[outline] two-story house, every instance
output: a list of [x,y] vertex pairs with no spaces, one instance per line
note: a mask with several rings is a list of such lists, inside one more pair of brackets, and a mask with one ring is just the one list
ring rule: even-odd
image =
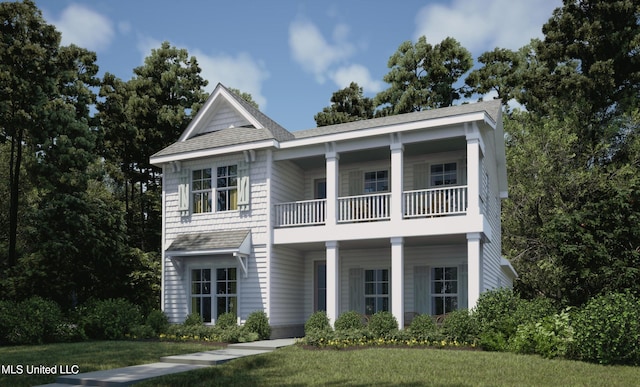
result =
[[439,315],[461,308],[472,308],[483,290],[511,286],[517,273],[501,255],[501,200],[507,197],[507,181],[500,101],[477,103],[289,132],[219,83],[199,113],[176,142],[152,156],[150,161],[163,169],[162,228],[162,307],[173,323],[182,322],[188,314],[196,312],[212,324],[221,313],[234,312],[242,322],[254,310],[266,311],[275,337],[301,335],[304,322],[315,310],[325,310],[332,322],[344,311],[354,310],[367,315],[383,310],[392,312],[402,327],[413,313]]

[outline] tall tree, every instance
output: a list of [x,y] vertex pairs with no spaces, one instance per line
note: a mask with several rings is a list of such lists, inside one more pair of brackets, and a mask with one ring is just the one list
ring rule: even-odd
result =
[[98,105],[99,116],[104,129],[104,155],[115,168],[111,169],[114,177],[121,185],[127,212],[127,224],[133,245],[145,251],[160,251],[160,171],[149,163],[149,156],[176,140],[207,98],[203,89],[207,83],[200,75],[200,69],[194,56],[189,58],[187,50],[173,47],[166,41],[145,59],[145,64],[134,69],[134,77],[126,83],[109,74],[105,75],[101,93],[104,98]]
[[461,76],[469,70],[473,64],[472,56],[468,50],[461,46],[459,42],[450,37],[445,38],[442,42],[433,46],[427,42],[426,37],[422,35],[414,45],[410,40],[401,44],[396,52],[389,59],[388,66],[391,70],[383,77],[384,81],[390,84],[389,88],[379,93],[375,98],[374,103],[381,108],[379,114],[386,115],[405,113],[432,108],[450,106],[464,94],[464,87],[456,87],[455,84]]
[[26,0],[22,2],[4,2],[0,3],[0,76],[2,93],[0,97],[0,142],[9,142],[9,215],[7,265],[11,267],[16,264],[18,256],[18,239],[19,209],[21,202],[21,176],[25,154],[24,149],[25,144],[32,144],[31,136],[41,128],[40,120],[45,106],[56,91],[56,63],[50,59],[56,57],[59,44],[60,36],[53,26],[46,24],[41,13],[32,1]]
[[322,112],[317,113],[314,118],[318,127],[373,118],[374,112],[373,99],[364,96],[363,89],[356,83],[352,81],[349,86],[343,89],[334,92],[331,98],[331,105],[324,108]]

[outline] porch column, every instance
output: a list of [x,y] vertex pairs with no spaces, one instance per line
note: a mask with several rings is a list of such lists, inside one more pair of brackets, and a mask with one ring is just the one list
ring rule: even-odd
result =
[[325,154],[326,160],[326,216],[325,223],[327,226],[336,225],[338,217],[338,210],[337,206],[338,190],[339,166],[339,155],[335,149],[335,143],[326,144],[327,149]]
[[400,134],[396,133],[391,135],[392,142],[390,146],[391,154],[391,186],[390,209],[390,216],[392,221],[403,219],[403,145],[400,140]]
[[467,185],[468,195],[467,214],[475,215],[476,214],[480,214],[479,197],[480,191],[480,143],[479,138],[467,136]]
[[481,291],[483,280],[482,276],[481,235],[480,233],[467,233],[467,242],[468,250],[467,254],[468,276],[468,308],[469,310],[475,307]]
[[339,247],[337,241],[326,241],[326,309],[327,315],[332,326],[339,315],[339,299],[340,293],[339,288],[340,284],[339,277]]
[[404,326],[404,262],[403,239],[402,237],[395,237],[391,239],[391,312],[398,322],[399,327],[401,330]]

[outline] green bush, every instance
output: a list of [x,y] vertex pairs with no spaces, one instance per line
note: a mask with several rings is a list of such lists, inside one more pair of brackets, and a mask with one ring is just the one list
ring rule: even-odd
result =
[[249,332],[257,333],[260,340],[264,340],[269,339],[271,335],[271,329],[267,315],[264,311],[254,311],[248,316],[243,328]]
[[437,331],[437,327],[433,318],[429,315],[425,314],[421,314],[413,318],[408,330],[413,338],[417,340],[427,340],[431,341],[436,339],[438,336]]
[[332,330],[328,317],[325,311],[318,311],[313,313],[306,322],[304,328],[305,334],[312,330],[321,330],[319,331],[328,330]]
[[475,317],[466,309],[461,309],[449,313],[443,323],[441,329],[442,333],[447,340],[460,342],[463,343],[473,343],[477,341],[480,332],[479,329],[479,325]]
[[18,303],[10,301],[0,301],[0,343],[19,345],[28,344],[40,344],[58,341],[58,328],[63,322],[63,316],[58,304],[50,300],[46,300],[37,296],[35,296]]
[[183,325],[188,326],[193,326],[204,325],[203,320],[199,314],[195,312],[194,313],[188,314],[185,319]]
[[157,338],[158,334],[154,330],[153,328],[146,324],[144,325],[137,325],[130,328],[130,336],[135,339],[148,339]]
[[335,330],[338,331],[348,330],[355,329],[361,329],[365,326],[362,319],[363,319],[362,315],[354,311],[347,311],[339,316],[336,320],[334,324]]
[[233,313],[224,313],[219,316],[218,317],[215,323],[219,328],[224,329],[234,327],[238,326],[237,322],[237,318],[235,314]]
[[519,326],[509,345],[510,350],[517,353],[528,354],[538,354],[546,358],[564,357],[568,355],[573,341],[573,329],[570,323],[570,317],[569,310],[565,310],[558,314],[546,317],[535,323],[531,322]]
[[161,310],[152,310],[149,314],[146,319],[145,325],[149,326],[153,330],[156,336],[167,332],[170,324],[167,315]]
[[81,309],[80,323],[84,331],[90,339],[120,340],[124,338],[130,333],[132,328],[140,325],[142,318],[141,314],[137,306],[124,299],[105,299],[90,302]]
[[374,336],[378,338],[387,338],[391,336],[393,332],[398,330],[398,323],[396,319],[390,312],[386,311],[380,311],[372,315],[369,322],[368,327]]
[[640,301],[630,293],[610,293],[593,298],[580,310],[576,313],[572,323],[574,330],[574,355],[580,359],[605,364],[623,364],[640,365]]

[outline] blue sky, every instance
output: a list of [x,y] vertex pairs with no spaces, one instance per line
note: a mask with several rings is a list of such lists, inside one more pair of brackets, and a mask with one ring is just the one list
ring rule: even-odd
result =
[[197,57],[202,70],[202,76],[209,81],[208,92],[219,82],[252,94],[263,112],[291,131],[315,127],[314,114],[329,105],[332,93],[355,81],[363,87],[366,95],[371,97],[388,85],[381,80],[388,71],[387,61],[402,42],[426,35],[428,43],[435,44],[450,35],[472,52],[475,61],[480,54],[496,47],[516,49],[528,43],[531,38],[542,38],[541,28],[562,0],[405,0],[401,1],[353,0],[296,1],[290,0],[254,1],[136,0],[35,0],[46,20],[62,31],[62,44],[74,43],[96,52],[101,73],[110,72],[124,80],[132,78],[134,68],[141,65],[145,57],[165,40]]

